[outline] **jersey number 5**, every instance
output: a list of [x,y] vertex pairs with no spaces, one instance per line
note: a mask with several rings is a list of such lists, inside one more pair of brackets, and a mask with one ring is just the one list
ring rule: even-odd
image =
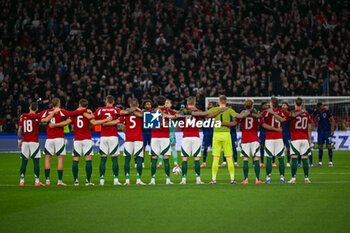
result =
[[130,127],[130,129],[135,128],[136,124],[135,120],[136,118],[136,116],[130,116],[130,121],[132,124]]

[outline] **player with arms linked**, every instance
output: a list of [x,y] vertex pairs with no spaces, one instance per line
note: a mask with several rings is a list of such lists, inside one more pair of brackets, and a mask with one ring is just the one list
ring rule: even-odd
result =
[[[24,178],[29,157],[33,159],[35,179],[35,186],[43,186],[39,179],[40,173],[39,159],[41,158],[40,147],[38,138],[39,132],[39,122],[45,123],[49,122],[52,118],[59,110],[58,108],[53,111],[46,117],[37,119],[31,119],[22,115],[19,122],[18,135],[18,146],[21,150],[21,154],[22,162],[20,170],[20,181],[19,185],[22,186],[24,185]],[[30,104],[29,110],[30,110],[29,114],[35,114],[38,109],[38,103],[34,102]],[[22,129],[23,131],[23,143],[22,140]]]
[[[74,131],[73,156],[73,161],[72,170],[74,181],[74,185],[77,186],[79,185],[78,176],[78,165],[81,155],[85,156],[86,164],[86,181],[85,186],[92,186],[95,184],[91,183],[92,166],[93,144],[91,138],[91,134],[90,125],[98,125],[102,124],[111,120],[111,117],[103,120],[95,120],[93,115],[89,113],[84,113],[77,116],[68,118],[68,119],[59,123],[50,123],[49,126],[51,128],[63,127],[70,124],[74,125]],[[79,102],[78,110],[87,109],[88,105],[88,100],[82,98]]]
[[[310,183],[309,176],[309,172],[308,155],[310,154],[311,136],[311,120],[310,116],[307,112],[303,111],[302,106],[303,102],[301,98],[297,98],[294,103],[295,110],[290,113],[287,113],[287,119],[290,123],[291,129],[291,138],[292,140],[290,145],[292,150],[291,158],[292,160],[292,164],[291,168],[292,178],[288,183],[296,183],[296,177],[297,167],[298,155],[301,155],[302,160],[305,179],[305,183]],[[290,114],[302,112],[300,115],[294,118],[289,118]]]

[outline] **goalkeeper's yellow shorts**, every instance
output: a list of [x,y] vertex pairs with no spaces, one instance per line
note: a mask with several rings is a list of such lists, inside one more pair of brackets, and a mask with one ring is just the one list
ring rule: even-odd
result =
[[220,156],[221,154],[222,148],[224,151],[224,156],[227,157],[232,156],[233,154],[232,145],[231,136],[230,132],[214,132],[213,139],[213,147],[212,145],[213,150],[212,155],[215,156]]

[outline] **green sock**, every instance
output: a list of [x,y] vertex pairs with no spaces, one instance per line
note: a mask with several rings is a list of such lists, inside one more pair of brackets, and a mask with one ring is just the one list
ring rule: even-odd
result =
[[309,176],[309,167],[308,160],[306,159],[302,159],[304,174],[305,178],[308,178]]
[[285,170],[284,157],[280,157],[279,159],[278,157],[279,163],[279,171],[281,176],[284,176],[285,172]]
[[249,169],[248,161],[244,160],[243,163],[243,168],[244,176],[244,180],[247,180],[248,179],[248,175]]
[[272,167],[272,157],[267,157],[266,171],[266,175],[269,177],[271,177]]
[[[129,179],[130,169],[130,164],[131,156],[125,156],[124,170],[126,179]],[[142,163],[141,164],[142,166]]]
[[260,180],[260,167],[259,160],[255,160],[255,169],[256,179],[259,180]]
[[33,159],[34,169],[35,178],[38,179],[39,179],[40,173],[40,171],[39,158],[35,158],[37,159]]
[[176,147],[175,146],[171,146],[172,154],[174,162],[175,163],[177,164],[177,154]]
[[49,180],[50,178],[50,169],[45,169],[45,176],[46,180]]
[[185,178],[186,178],[187,174],[187,170],[188,168],[187,163],[189,162],[185,161],[182,161],[182,177]]
[[200,177],[200,161],[199,160],[195,160],[194,163],[195,167],[194,165],[195,174],[196,172],[196,177]]
[[73,160],[72,170],[73,174],[74,182],[77,181],[78,177],[78,163],[80,162]]
[[169,159],[164,159],[164,167],[165,173],[167,178],[169,178],[170,174],[170,166]]
[[142,157],[138,157],[136,158],[137,162],[137,179],[141,179],[142,171]]
[[115,180],[117,178],[118,178],[119,173],[119,169],[118,158],[117,156],[113,156],[112,159],[112,168]]
[[292,158],[292,162],[291,169],[292,178],[296,178],[297,168],[297,164],[298,158]]
[[92,169],[92,162],[91,160],[87,160],[86,163],[86,169],[85,167],[86,173],[86,179],[89,183],[91,181]]
[[105,172],[105,166],[107,159],[107,157],[101,157],[100,164],[100,177],[103,178],[104,178]]
[[63,175],[63,170],[59,170],[57,171],[58,173],[58,180],[61,181],[62,181]]
[[161,164],[163,160],[163,155],[160,155],[159,158],[159,163]]
[[22,161],[20,169],[20,177],[23,178],[24,178],[26,171],[26,169],[28,161],[27,159],[22,159]]
[[155,178],[156,171],[157,167],[157,159],[155,158],[151,158],[151,177],[154,178]]

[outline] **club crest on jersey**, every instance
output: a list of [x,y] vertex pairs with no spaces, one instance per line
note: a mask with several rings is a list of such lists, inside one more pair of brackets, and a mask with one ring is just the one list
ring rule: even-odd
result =
[[143,115],[143,128],[146,129],[159,129],[161,126],[161,113],[158,111],[154,112],[144,112]]

